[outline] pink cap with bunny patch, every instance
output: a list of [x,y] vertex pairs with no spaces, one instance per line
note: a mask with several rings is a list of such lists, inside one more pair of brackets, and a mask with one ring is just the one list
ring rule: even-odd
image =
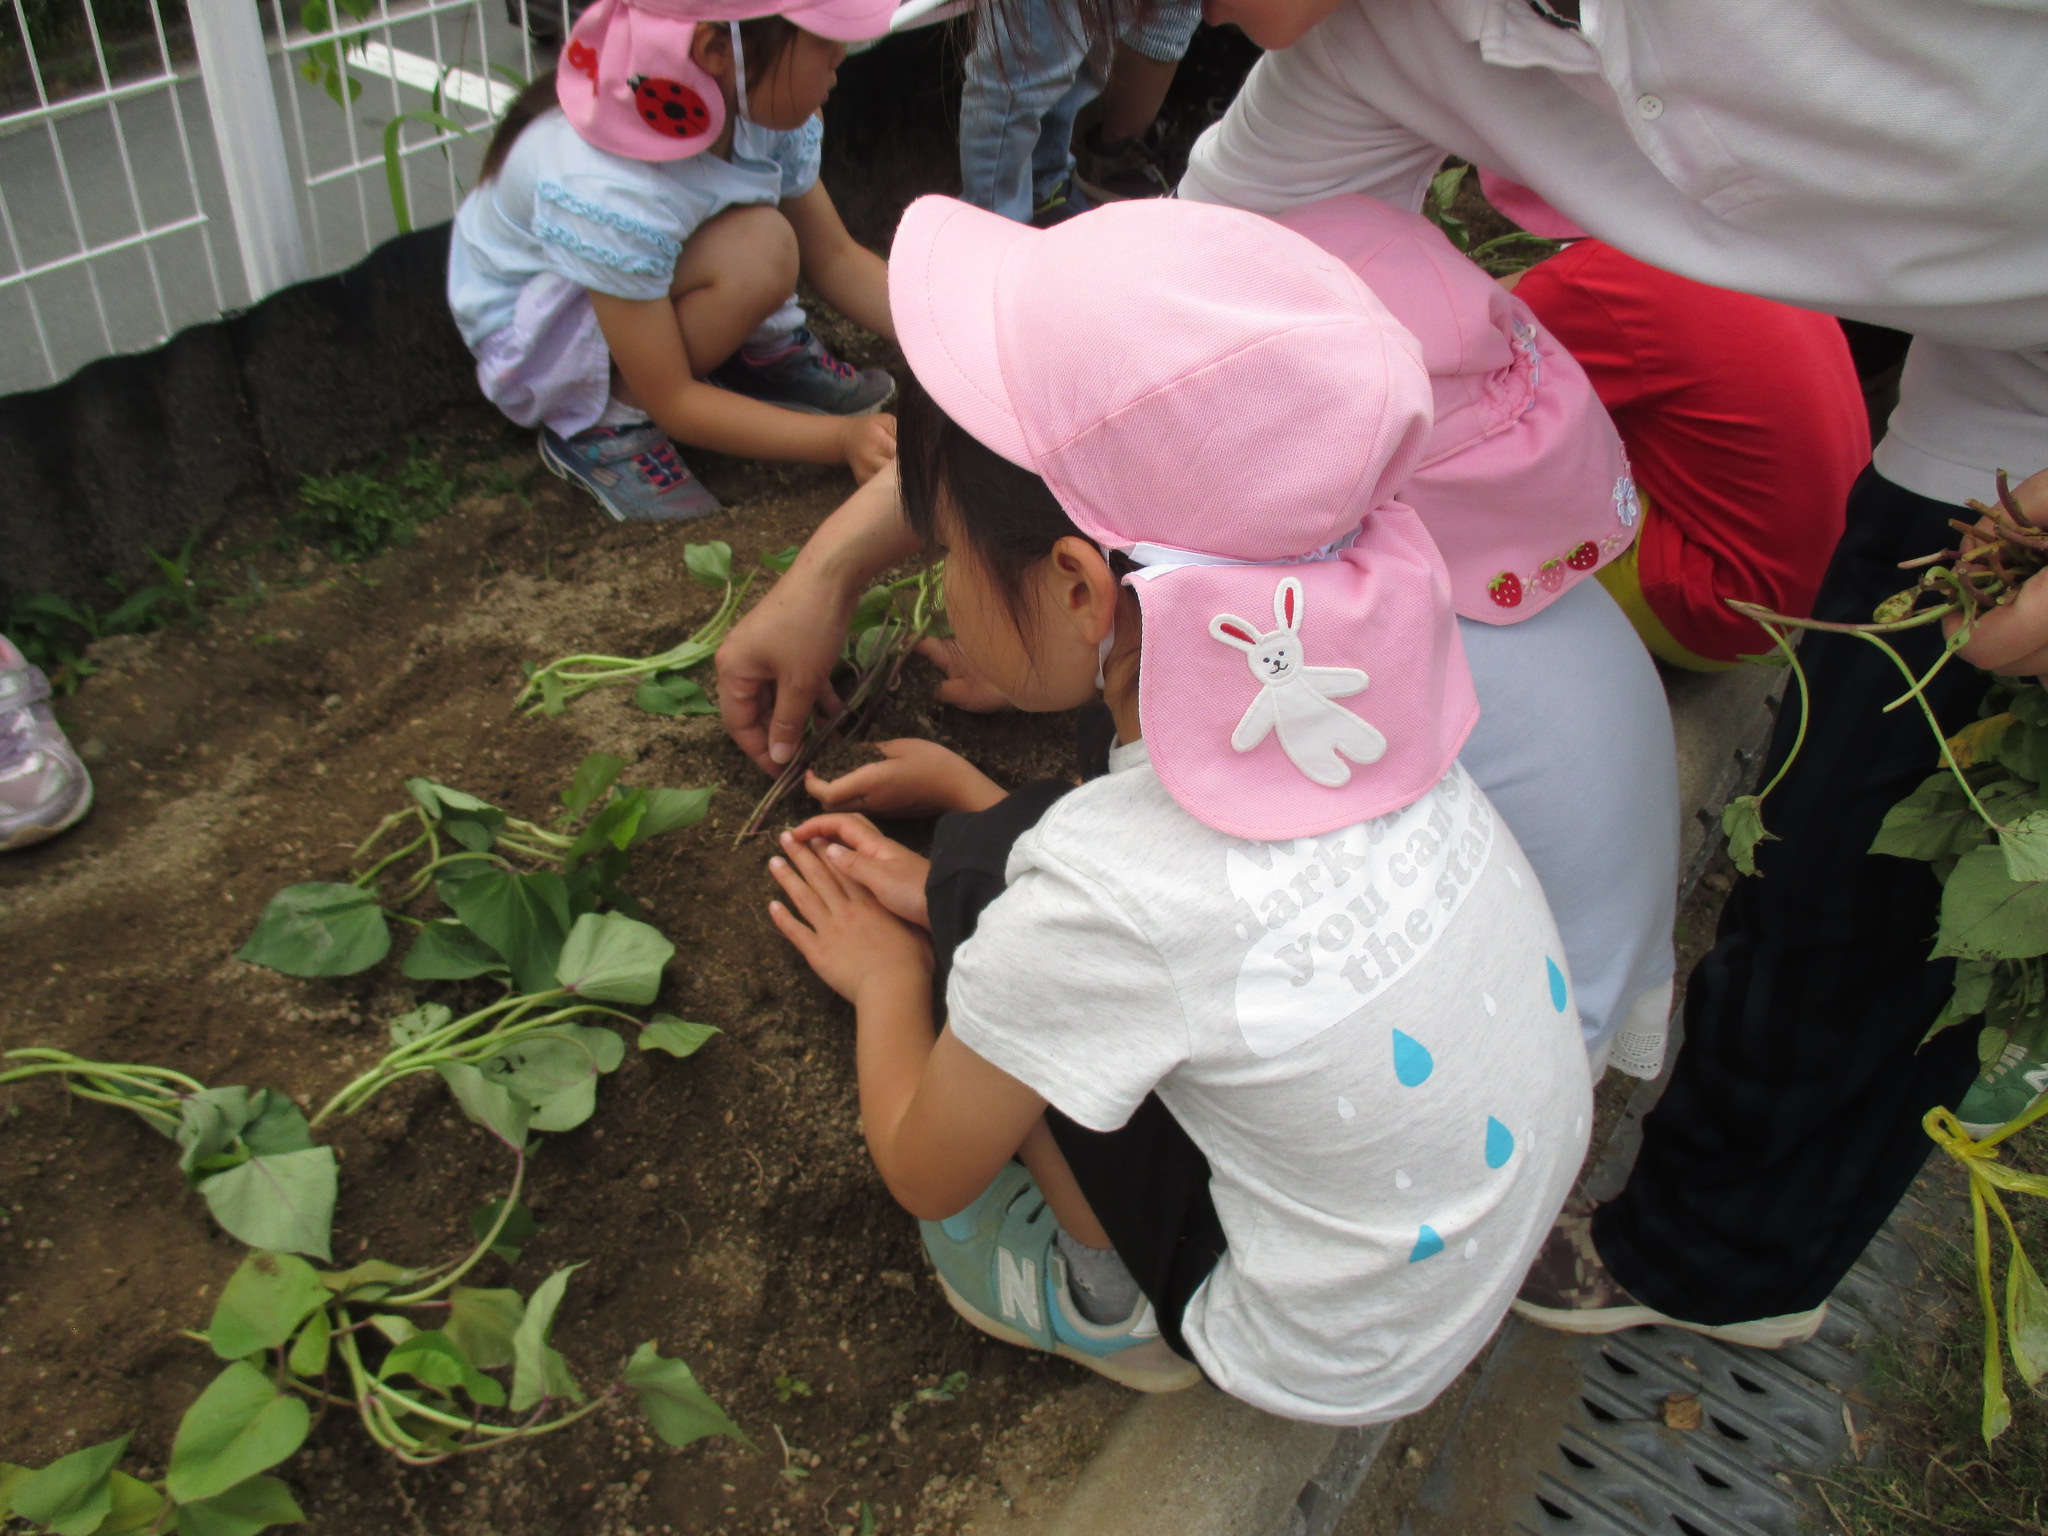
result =
[[1432,394],[1417,344],[1345,264],[1274,222],[1240,211],[1170,200],[1115,203],[1041,232],[944,197],[914,202],[899,225],[888,268],[892,311],[906,358],[939,407],[992,450],[1043,477],[1076,525],[1105,547],[1130,553],[1144,621],[1139,714],[1151,761],[1170,794],[1201,822],[1233,835],[1270,841],[1331,831],[1411,804],[1447,772],[1478,715],[1440,556],[1413,512],[1394,498],[1428,442]]

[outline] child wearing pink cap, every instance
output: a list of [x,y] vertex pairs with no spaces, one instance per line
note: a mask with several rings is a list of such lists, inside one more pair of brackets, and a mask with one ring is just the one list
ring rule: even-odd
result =
[[891,336],[884,261],[851,239],[818,176],[822,125],[817,115],[849,43],[885,32],[893,0],[598,0],[576,21],[558,68],[534,81],[509,109],[453,227],[448,296],[486,395],[517,424],[538,428],[541,460],[620,520],[680,520],[713,512],[719,504],[683,464],[671,440],[737,455],[847,464],[863,482],[894,456],[894,419],[876,414],[895,392],[886,372],[855,369],[825,351],[792,296],[799,273],[851,320]]
[[[1048,784],[999,798],[961,779],[974,812],[944,819],[930,865],[851,815],[820,816],[784,838],[773,919],[826,981],[856,1005],[863,1123],[878,1169],[911,1211],[953,1307],[992,1336],[1061,1354],[1144,1391],[1211,1381],[1264,1410],[1332,1425],[1386,1421],[1427,1404],[1490,1337],[1571,1183],[1586,1144],[1590,1082],[1562,948],[1533,870],[1457,757],[1478,713],[1442,557],[1399,494],[1428,445],[1432,389],[1415,341],[1344,264],[1288,230],[1252,215],[1173,202],[1119,204],[1038,232],[946,199],[924,198],[906,213],[891,256],[891,302],[914,376],[904,404],[903,503],[915,530],[947,553],[948,614],[974,671],[1021,709],[1062,710],[1101,697],[1117,727],[1105,773],[1076,789]],[[1082,361],[1065,342],[1075,325],[1092,340]],[[946,1025],[934,1027],[934,957]]]

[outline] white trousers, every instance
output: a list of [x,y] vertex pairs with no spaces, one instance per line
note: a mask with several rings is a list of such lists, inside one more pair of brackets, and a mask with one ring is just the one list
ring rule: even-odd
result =
[[1676,749],[1664,690],[1655,666],[1618,606],[1598,582],[1588,578],[1535,617],[1508,626],[1458,621],[1482,712],[1460,759],[1503,816],[1542,881],[1565,947],[1589,1055],[1638,1076],[1654,1077],[1661,1066],[1672,988],[1679,821]]

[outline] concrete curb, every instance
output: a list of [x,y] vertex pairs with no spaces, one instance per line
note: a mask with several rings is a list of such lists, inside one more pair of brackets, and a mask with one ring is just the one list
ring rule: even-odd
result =
[[[1279,1419],[1203,1385],[1187,1392],[1139,1400],[1119,1421],[1045,1527],[1048,1536],[1325,1536],[1334,1529],[1392,1427],[1340,1429]],[[1767,668],[1743,667],[1723,674],[1665,674],[1679,754],[1681,799],[1681,895],[1692,889],[1719,843],[1719,810],[1754,777],[1774,718],[1772,704],[1787,674]]]

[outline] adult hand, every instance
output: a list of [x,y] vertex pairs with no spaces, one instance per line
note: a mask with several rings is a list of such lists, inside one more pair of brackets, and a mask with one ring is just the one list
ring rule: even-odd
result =
[[963,757],[931,741],[905,737],[878,744],[884,760],[865,764],[834,780],[825,780],[814,772],[806,775],[806,790],[829,811],[856,811],[885,816],[926,816],[984,809],[1005,797],[1004,791]]
[[896,453],[896,418],[888,413],[848,418],[843,425],[841,439],[843,456],[858,483],[864,484],[894,460]]
[[923,933],[890,913],[865,887],[826,863],[810,846],[786,834],[782,842],[787,856],[770,859],[770,870],[789,902],[770,902],[770,918],[821,978],[839,995],[858,1004],[865,987],[898,985],[906,976],[929,975],[933,964],[929,940]]
[[858,596],[799,566],[783,576],[765,597],[731,629],[716,653],[719,710],[726,729],[743,751],[765,771],[777,775],[794,755],[813,713],[828,719],[843,707],[830,682]]
[[[1975,665],[2001,674],[2048,676],[2048,571],[2028,579],[2012,603],[1984,614],[1978,621],[1971,638],[1961,649],[1961,656]],[[2048,469],[2034,475],[2013,490],[2014,498],[2029,521],[2039,526],[2048,524]],[[1989,517],[1980,520],[1977,530],[1987,542],[1997,536]],[[1961,621],[1953,617],[1945,622],[1945,631],[1951,634]]]
[[927,637],[914,647],[915,652],[938,666],[945,676],[935,692],[940,701],[969,712],[995,712],[1012,707],[1006,698],[970,668],[955,640]]
[[829,814],[811,818],[784,835],[785,842],[820,850],[836,870],[873,894],[892,914],[921,928],[929,928],[926,888],[930,861],[882,834],[867,817],[847,814]]
[[818,526],[790,569],[730,633],[717,652],[720,711],[727,730],[755,763],[773,776],[793,757],[813,712],[829,717],[842,707],[829,682],[862,589],[879,573],[915,554],[921,545],[902,514],[893,460]]

